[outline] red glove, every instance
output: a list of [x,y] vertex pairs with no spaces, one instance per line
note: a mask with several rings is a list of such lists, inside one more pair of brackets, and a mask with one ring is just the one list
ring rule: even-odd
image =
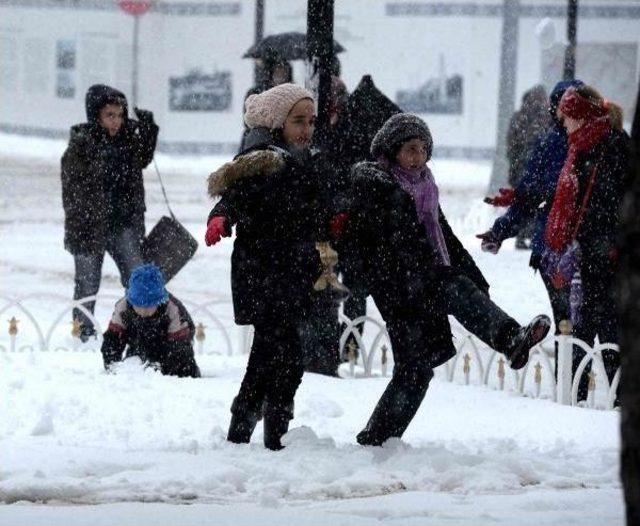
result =
[[485,203],[490,204],[497,207],[508,207],[514,202],[515,198],[515,190],[512,188],[500,188],[498,194],[492,197],[485,197],[484,200]]
[[333,238],[335,239],[339,238],[342,234],[345,228],[348,218],[348,214],[345,212],[341,212],[336,215],[330,220],[330,232]]
[[481,250],[485,252],[489,252],[493,254],[497,254],[501,246],[502,241],[499,240],[491,230],[481,234],[477,234],[476,237],[482,240],[481,245]]
[[207,230],[205,236],[205,242],[207,246],[211,246],[219,242],[221,238],[230,236],[230,231],[228,227],[228,222],[226,217],[222,216],[214,216],[209,221],[207,225]]

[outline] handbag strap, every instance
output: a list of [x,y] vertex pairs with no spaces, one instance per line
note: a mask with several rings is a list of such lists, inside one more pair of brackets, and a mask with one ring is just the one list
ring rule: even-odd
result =
[[593,186],[595,179],[597,171],[597,166],[594,166],[591,171],[591,175],[589,181],[579,212],[578,218],[575,225],[571,240],[572,242],[576,240],[578,232],[585,214],[588,201],[592,192]]
[[156,173],[158,177],[162,191],[164,199],[170,214],[173,220],[176,220],[175,216],[170,206],[166,191],[159,171],[155,157],[154,157],[153,161]]

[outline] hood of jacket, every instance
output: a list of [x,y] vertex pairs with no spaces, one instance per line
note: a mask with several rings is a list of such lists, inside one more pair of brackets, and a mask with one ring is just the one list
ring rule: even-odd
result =
[[107,85],[97,84],[90,87],[87,91],[85,98],[85,106],[87,121],[91,124],[95,124],[99,123],[99,118],[100,110],[108,104],[117,104],[123,106],[125,122],[127,120],[128,110],[128,106],[126,96],[120,91]]
[[286,163],[285,156],[285,152],[276,148],[270,148],[262,150],[255,150],[237,157],[232,161],[226,163],[217,170],[209,175],[208,180],[208,192],[211,198],[217,198],[236,182],[250,177],[270,175],[284,168]]

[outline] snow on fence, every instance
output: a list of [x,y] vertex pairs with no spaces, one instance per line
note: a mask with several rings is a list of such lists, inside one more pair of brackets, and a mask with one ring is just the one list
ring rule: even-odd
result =
[[[603,351],[620,352],[617,344],[597,343],[592,347],[572,336],[570,324],[561,325],[561,335],[551,336],[533,348],[527,366],[518,372],[510,369],[503,356],[487,346],[452,319],[452,324],[457,353],[451,360],[436,369],[436,374],[447,381],[471,385],[481,385],[498,390],[508,390],[527,396],[552,400],[567,405],[577,405],[578,382],[583,371],[591,363],[588,400],[582,406],[613,409],[620,378],[619,368],[609,385],[603,362]],[[99,350],[104,329],[99,320],[100,315],[93,316],[84,305],[89,302],[108,299],[111,307],[119,296],[101,294],[74,301],[58,294],[31,294],[15,298],[0,295],[0,318],[7,315],[8,331],[4,331],[0,324],[0,352],[68,352],[72,351],[93,352]],[[340,354],[345,362],[341,365],[340,373],[342,377],[361,378],[391,375],[393,361],[389,336],[383,322],[374,318],[363,316],[353,320],[341,315],[345,328],[339,339]],[[237,328],[230,315],[232,305],[227,301],[214,300],[202,304],[183,300],[196,324],[196,353],[200,355],[230,355],[249,352],[253,335],[250,327]],[[92,319],[98,334],[96,338],[84,344],[79,339],[80,325],[71,322],[71,312],[76,307]],[[586,353],[572,379],[572,350],[575,345]],[[557,382],[555,378],[555,346],[558,346]],[[232,332],[236,333],[237,347],[233,343]]]

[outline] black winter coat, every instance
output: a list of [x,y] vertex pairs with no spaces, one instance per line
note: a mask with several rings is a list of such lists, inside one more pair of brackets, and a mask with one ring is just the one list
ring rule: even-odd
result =
[[412,197],[377,163],[364,162],[356,165],[353,174],[353,198],[343,246],[349,253],[350,260],[359,262],[360,270],[367,283],[367,287],[383,317],[387,323],[416,320],[430,324],[429,340],[424,344],[430,354],[430,367],[435,367],[445,362],[455,354],[451,332],[443,299],[443,285],[452,274],[465,274],[482,290],[487,291],[489,287],[482,274],[449,226],[444,216],[440,211],[440,222],[451,260],[451,268],[437,264],[434,250],[418,217]]
[[315,242],[329,239],[327,228],[334,209],[328,204],[331,185],[330,176],[324,169],[321,155],[312,155],[304,161],[295,158],[282,148],[274,145],[272,141],[266,141],[221,167],[209,177],[209,193],[212,198],[221,197],[208,217],[223,216],[227,218],[229,226],[236,225],[236,237],[232,258],[232,290],[235,320],[239,324],[254,324],[278,322],[295,322],[308,316],[311,304],[314,284],[322,271]]
[[578,157],[576,166],[579,186],[577,205],[581,205],[594,168],[596,173],[591,194],[588,201],[586,211],[578,232],[577,239],[581,247],[583,261],[595,267],[602,265],[610,267],[610,255],[615,246],[618,230],[620,204],[627,186],[630,160],[630,144],[627,134],[615,130],[588,152]]
[[[65,248],[73,254],[95,254],[104,252],[109,233],[128,227],[136,228],[140,233],[140,238],[144,237],[144,216],[145,208],[142,170],[152,161],[159,128],[153,123],[143,123],[125,118],[125,122],[117,135],[111,138],[97,122],[102,97],[107,97],[120,92],[104,86],[102,92],[92,98],[87,95],[87,106],[88,122],[71,127],[69,144],[61,160],[62,197],[65,214]],[[123,103],[126,116],[126,102],[122,96]]]

